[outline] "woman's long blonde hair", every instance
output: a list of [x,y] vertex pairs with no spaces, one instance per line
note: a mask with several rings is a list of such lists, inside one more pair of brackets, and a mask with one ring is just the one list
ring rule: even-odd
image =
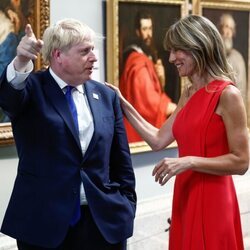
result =
[[181,19],[171,26],[168,30],[165,36],[164,41],[164,48],[167,50],[181,50],[190,52],[195,60],[197,69],[200,75],[206,74],[207,73],[211,76],[216,79],[225,79],[230,81],[235,82],[235,77],[231,66],[227,62],[225,50],[222,38],[218,30],[212,22],[206,18],[201,16],[195,15],[190,15],[186,17]]

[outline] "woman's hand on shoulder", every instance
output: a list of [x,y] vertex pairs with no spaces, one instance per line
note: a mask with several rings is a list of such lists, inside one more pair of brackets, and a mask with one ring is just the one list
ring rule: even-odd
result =
[[118,87],[117,87],[114,85],[110,83],[106,82],[105,81],[105,85],[109,87],[114,90],[119,97],[121,101],[124,100],[125,100],[125,99],[122,94]]
[[131,105],[125,98],[122,94],[119,88],[114,85],[107,82],[105,82],[105,85],[109,87],[115,91],[119,98],[121,103],[121,106],[123,110],[124,111],[128,109],[128,107],[131,107]]

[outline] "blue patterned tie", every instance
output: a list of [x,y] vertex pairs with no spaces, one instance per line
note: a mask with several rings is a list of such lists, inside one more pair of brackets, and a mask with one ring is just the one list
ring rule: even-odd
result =
[[73,119],[76,127],[77,131],[79,131],[78,122],[77,111],[72,95],[72,89],[75,89],[73,88],[75,87],[67,85],[69,86],[66,86],[66,91],[65,96],[68,102],[70,110],[72,114]]
[[[65,96],[68,102],[69,107],[72,114],[72,115],[75,125],[77,129],[77,131],[79,131],[78,122],[77,114],[77,110],[72,96],[72,90],[75,87],[67,85],[66,88]],[[81,216],[80,205],[80,198],[78,194],[76,199],[77,199],[74,210],[74,213],[70,223],[72,227],[73,226],[79,221],[79,220]]]

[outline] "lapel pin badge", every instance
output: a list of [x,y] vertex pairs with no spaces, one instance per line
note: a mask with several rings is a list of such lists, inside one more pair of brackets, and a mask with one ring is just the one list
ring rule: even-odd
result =
[[99,99],[99,98],[98,94],[94,93],[93,94],[93,98],[97,100]]

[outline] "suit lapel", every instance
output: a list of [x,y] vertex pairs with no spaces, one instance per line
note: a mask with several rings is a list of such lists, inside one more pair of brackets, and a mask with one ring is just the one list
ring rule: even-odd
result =
[[[61,116],[65,122],[72,134],[76,142],[81,150],[80,140],[79,139],[78,132],[75,127],[73,119],[68,106],[64,95],[62,91],[58,85],[50,74],[48,70],[46,71],[47,77],[44,86],[45,94],[48,98],[55,109]],[[94,126],[94,133],[90,143],[86,152],[84,156],[84,161],[93,149],[96,142],[98,138],[98,131],[102,123],[100,114],[102,113],[102,98],[101,94],[94,84],[91,84],[91,81],[87,81],[84,85],[85,90],[86,94],[93,118]]]
[[87,81],[84,85],[86,95],[91,111],[93,117],[94,127],[94,133],[90,143],[86,152],[84,156],[84,161],[86,158],[90,153],[93,149],[98,137],[98,133],[97,132],[100,126],[101,122],[101,116],[100,116],[102,108],[102,97],[100,93],[93,83],[92,85],[90,81]]
[[46,79],[44,86],[45,94],[48,98],[55,109],[61,116],[65,122],[72,134],[76,142],[80,149],[81,149],[81,147],[79,139],[78,132],[74,124],[74,122],[65,98],[64,94],[58,85],[50,74],[48,70],[46,71],[47,75]]

